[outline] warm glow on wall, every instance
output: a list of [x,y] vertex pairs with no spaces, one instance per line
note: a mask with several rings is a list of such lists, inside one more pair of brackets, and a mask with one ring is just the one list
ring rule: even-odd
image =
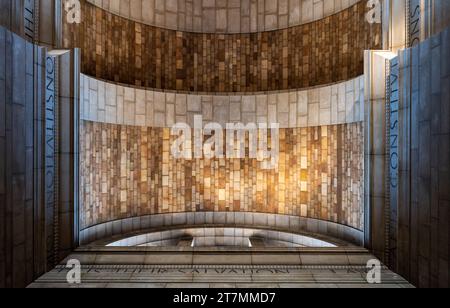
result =
[[[176,137],[170,135],[170,128],[159,129],[84,122],[82,132],[85,137],[82,143],[82,171],[83,227],[106,221],[147,214],[208,211],[225,211],[273,213],[300,216],[332,221],[362,229],[363,222],[363,158],[362,123],[302,128],[280,129],[278,169],[263,169],[260,161],[248,157],[240,159],[230,158],[219,158],[175,159],[171,154],[171,145]],[[121,136],[120,141],[115,136]]]

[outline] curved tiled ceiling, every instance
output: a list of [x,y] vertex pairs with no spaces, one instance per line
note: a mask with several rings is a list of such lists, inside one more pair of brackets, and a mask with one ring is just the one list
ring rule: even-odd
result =
[[[153,214],[227,210],[238,212],[247,211],[285,214],[322,219],[362,229],[363,159],[362,131],[364,86],[363,77],[336,84],[296,91],[238,95],[191,94],[157,91],[114,84],[83,75],[80,80],[81,142],[81,226],[86,228],[101,223],[129,217]],[[261,167],[261,162],[252,158],[238,159],[233,158],[181,160],[172,157],[169,150],[176,137],[171,135],[171,128],[175,122],[185,122],[194,127],[192,121],[195,115],[201,115],[206,122],[216,121],[225,127],[225,123],[280,123],[280,161],[277,169],[267,170]]]
[[369,24],[365,19],[366,4],[362,1],[357,4],[332,16],[310,23],[282,30],[250,34],[205,34],[182,32],[153,27],[139,23],[117,16],[88,3],[83,4],[83,23],[79,25],[65,24],[64,35],[65,47],[80,47],[82,51],[82,71],[86,74],[107,80],[151,88],[170,90],[206,92],[246,92],[273,91],[309,87],[351,79],[363,74],[363,50],[368,49],[377,49],[381,47],[381,28],[379,24]]
[[224,126],[228,123],[242,123],[246,125],[250,123],[279,123],[281,128],[293,128],[343,124],[364,121],[364,76],[341,83],[296,91],[275,92],[244,95],[235,94],[229,95],[192,94],[156,91],[133,87],[129,87],[99,80],[85,75],[81,75],[80,84],[81,89],[80,118],[84,120],[113,124],[138,126],[143,127],[171,127],[177,122],[187,123],[193,128],[194,115],[201,115],[204,121],[214,121]]
[[[298,216],[329,221],[363,230],[363,153],[362,94],[363,50],[381,48],[381,25],[367,23],[365,19],[365,2],[361,1],[336,14],[307,23],[273,31],[231,34],[183,32],[153,26],[122,17],[83,1],[82,24],[64,24],[64,46],[82,48],[82,72],[93,77],[83,76],[81,83],[83,96],[80,152],[81,196],[81,224],[83,228],[120,219],[157,214],[208,211],[256,212]],[[266,170],[258,160],[229,158],[181,160],[172,159],[169,149],[173,138],[169,128],[173,122],[187,121],[195,114],[204,116],[206,121],[231,122],[276,121],[283,125],[280,131],[280,156],[278,168]],[[304,0],[319,7],[324,2]],[[135,4],[142,0],[119,2]],[[313,89],[297,90],[322,85]],[[273,4],[259,0],[258,3]]]
[[361,0],[133,0],[129,1],[111,0],[85,0],[116,15],[149,25],[174,30],[204,33],[251,33],[276,30],[308,23],[324,18],[344,10]]

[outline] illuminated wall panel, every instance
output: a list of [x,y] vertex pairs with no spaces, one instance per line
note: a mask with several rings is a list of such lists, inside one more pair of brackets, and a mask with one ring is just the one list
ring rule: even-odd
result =
[[261,212],[309,217],[332,221],[362,229],[363,167],[363,127],[362,123],[280,130],[280,150],[278,170],[264,170],[256,159],[195,159],[191,160],[175,159],[171,156],[170,148],[175,137],[170,136],[170,129],[127,126],[83,121],[80,132],[83,137],[81,143],[81,227],[85,228],[100,223],[123,218],[162,213],[211,211]]

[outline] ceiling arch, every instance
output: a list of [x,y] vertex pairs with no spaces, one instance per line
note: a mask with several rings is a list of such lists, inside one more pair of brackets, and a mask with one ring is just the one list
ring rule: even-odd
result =
[[334,14],[350,7],[361,0],[131,0],[127,1],[119,0],[85,0],[114,14],[148,25],[174,30],[205,33],[250,33],[277,30],[312,22]]
[[196,92],[254,92],[296,89],[327,84],[351,79],[363,74],[363,54],[366,49],[381,49],[381,24],[371,24],[365,21],[366,10],[365,2],[361,2],[333,16],[310,23],[282,30],[244,34],[221,34],[175,31],[147,25],[124,18],[87,3],[82,8],[82,24],[64,24],[63,34],[64,48],[81,47],[82,55],[81,67],[83,73],[102,79],[127,84],[157,89]]

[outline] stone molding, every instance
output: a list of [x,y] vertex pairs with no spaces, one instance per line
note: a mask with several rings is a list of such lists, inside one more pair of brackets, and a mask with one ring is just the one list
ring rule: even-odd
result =
[[89,2],[113,14],[141,23],[166,29],[190,32],[209,33],[251,33],[283,29],[308,23],[319,20],[340,12],[356,4],[359,0],[202,0],[164,0],[133,0],[129,1],[117,0],[86,0]]
[[169,127],[178,122],[188,123],[193,126],[194,115],[202,115],[204,122],[233,123],[279,123],[281,128],[290,128],[333,125],[364,121],[364,80],[363,76],[344,82],[305,90],[247,94],[214,95],[210,94],[187,94],[179,92],[164,92],[135,87],[130,87],[103,81],[81,74],[81,88],[80,95],[81,119],[96,122],[124,125],[147,127]]
[[90,227],[80,231],[80,245],[87,245],[94,242],[104,240],[111,238],[118,239],[123,238],[147,231],[153,228],[170,228],[183,226],[201,226],[254,227],[263,228],[273,230],[312,234],[320,236],[332,237],[358,246],[363,246],[363,232],[354,228],[332,222],[304,217],[300,217],[275,214],[240,212],[198,212],[196,213],[177,213],[150,215],[117,220],[104,223]]

